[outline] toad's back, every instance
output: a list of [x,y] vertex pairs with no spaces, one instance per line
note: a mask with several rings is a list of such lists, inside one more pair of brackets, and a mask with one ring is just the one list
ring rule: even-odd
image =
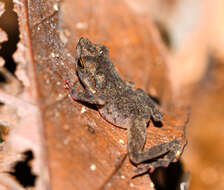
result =
[[[102,108],[98,108],[102,116],[107,120],[115,125],[123,128],[127,128],[131,125],[131,121],[135,120],[137,117],[147,121],[150,120],[151,114],[151,112],[154,106],[154,102],[151,99],[148,94],[147,94],[142,90],[141,89],[133,90],[129,87],[126,87],[126,88],[119,91],[116,96],[110,98]],[[118,90],[120,89],[115,89]]]

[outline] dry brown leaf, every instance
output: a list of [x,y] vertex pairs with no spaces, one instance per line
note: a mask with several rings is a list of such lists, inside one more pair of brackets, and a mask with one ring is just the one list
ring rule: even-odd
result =
[[[135,81],[137,87],[143,88],[161,101],[165,115],[164,126],[160,128],[149,125],[146,148],[150,146],[176,138],[180,140],[180,154],[186,143],[184,131],[188,117],[185,111],[180,111],[172,100],[172,92],[168,72],[168,53],[149,15],[143,15],[135,13],[124,1],[114,0],[113,2],[101,0],[97,2],[93,1],[69,1],[60,2],[52,0],[46,1],[17,1],[15,1],[15,10],[18,14],[20,31],[20,41],[14,58],[18,63],[16,74],[23,85],[23,90],[15,97],[10,92],[0,91],[0,100],[6,105],[13,106],[19,119],[14,123],[6,142],[3,152],[3,161],[0,168],[2,172],[12,171],[12,165],[24,159],[24,153],[31,151],[34,157],[29,164],[32,174],[36,176],[35,190],[56,189],[130,189],[154,189],[149,175],[142,176],[131,179],[134,168],[127,157],[126,140],[126,131],[118,128],[103,120],[95,110],[73,101],[67,96],[67,92],[63,87],[65,80],[70,79],[72,83],[76,78],[74,64],[75,46],[80,36],[88,37],[92,41],[106,45],[110,51],[110,56],[123,79],[130,81]],[[17,181],[12,180],[12,176],[5,174],[0,177],[0,182],[12,189],[19,189]]]

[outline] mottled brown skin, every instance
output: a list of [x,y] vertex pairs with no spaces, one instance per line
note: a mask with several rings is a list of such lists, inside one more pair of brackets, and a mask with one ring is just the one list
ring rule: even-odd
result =
[[96,105],[102,117],[106,120],[114,125],[128,130],[128,151],[130,160],[135,164],[139,164],[143,162],[151,160],[163,155],[163,157],[147,164],[151,168],[162,166],[167,166],[170,162],[174,160],[178,147],[176,147],[177,142],[175,140],[152,147],[146,150],[143,150],[146,138],[146,129],[151,117],[154,121],[161,122],[163,117],[161,113],[150,96],[141,89],[133,90],[131,84],[122,80],[118,74],[108,56],[108,51],[106,47],[99,44],[95,44],[84,38],[81,37],[77,45],[77,50],[76,69],[79,80],[72,87],[68,81],[67,86],[73,99],[77,101],[86,102]]

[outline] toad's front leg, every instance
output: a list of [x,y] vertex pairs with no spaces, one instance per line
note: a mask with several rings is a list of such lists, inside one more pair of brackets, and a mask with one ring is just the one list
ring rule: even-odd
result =
[[69,90],[70,95],[73,100],[85,102],[92,104],[100,105],[104,105],[105,103],[105,101],[96,94],[98,93],[93,93],[89,91],[84,89],[80,89],[81,85],[79,81],[77,81],[72,87],[69,82],[70,81],[66,81],[66,83],[65,88]]

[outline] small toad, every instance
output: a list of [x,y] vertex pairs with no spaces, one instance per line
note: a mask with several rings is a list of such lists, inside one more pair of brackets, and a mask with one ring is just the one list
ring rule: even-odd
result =
[[72,86],[67,81],[67,87],[72,98],[77,101],[85,102],[96,105],[101,116],[107,121],[114,125],[128,130],[128,136],[127,134],[128,142],[127,147],[130,160],[136,165],[147,162],[148,169],[162,166],[166,166],[176,158],[178,148],[176,139],[157,145],[145,150],[144,149],[146,138],[146,132],[149,121],[152,119],[157,122],[162,122],[163,116],[154,102],[146,92],[139,88],[134,90],[132,84],[121,79],[121,78],[115,69],[113,64],[109,58],[109,50],[103,45],[93,43],[86,38],[81,37],[76,48],[77,52],[76,67],[78,81]]

